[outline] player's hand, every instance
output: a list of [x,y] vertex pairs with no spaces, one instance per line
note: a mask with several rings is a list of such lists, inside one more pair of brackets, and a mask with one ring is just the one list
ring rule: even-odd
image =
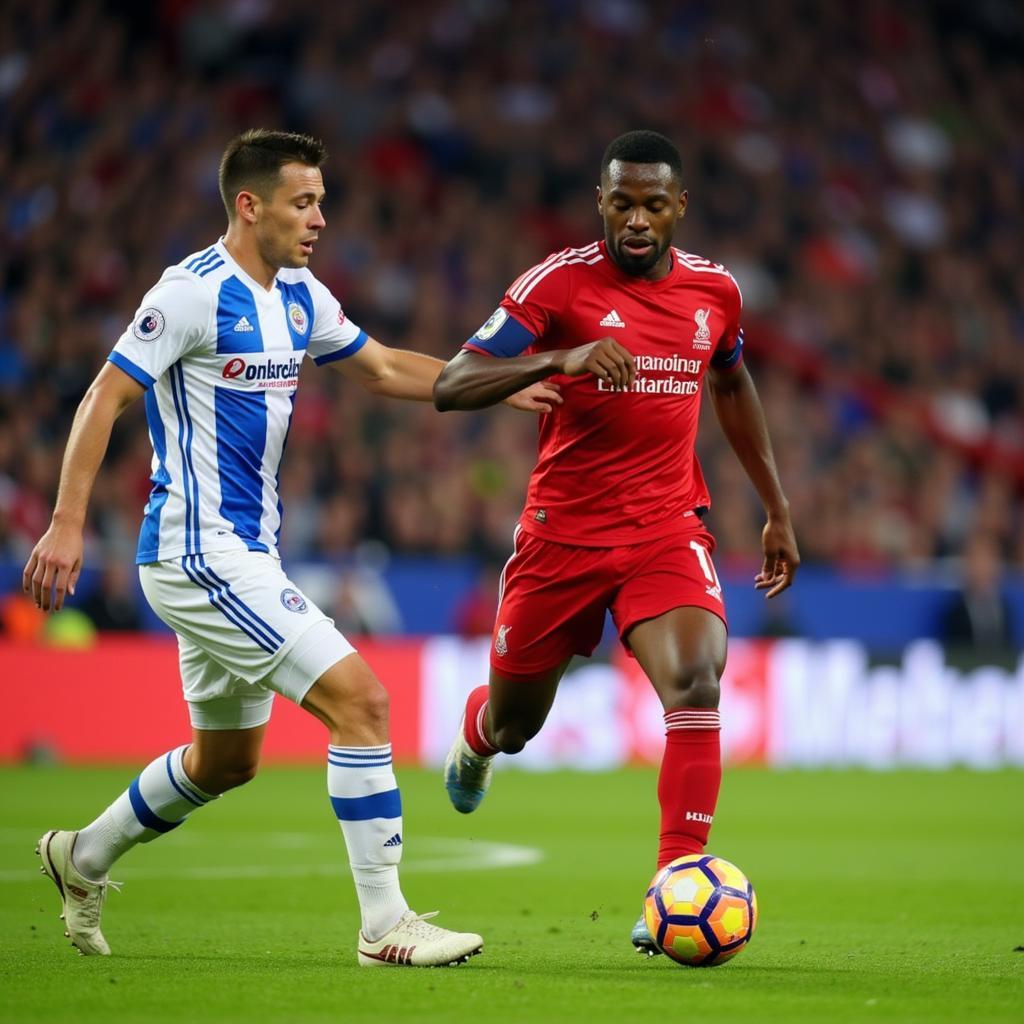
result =
[[23,571],[23,589],[43,611],[59,611],[62,607],[67,594],[73,595],[81,570],[83,555],[83,544],[82,529],[73,526],[51,523],[50,527],[34,548]]
[[762,543],[764,554],[764,560],[762,568],[755,578],[755,589],[767,591],[765,598],[772,598],[791,586],[800,563],[800,559],[790,518],[788,512],[783,515],[769,516],[762,534]]
[[563,400],[560,388],[555,384],[543,380],[530,385],[505,399],[504,403],[515,409],[526,412],[547,413],[551,412],[555,405],[562,404]]
[[614,389],[628,390],[636,376],[635,362],[631,353],[613,338],[606,337],[596,341],[567,351],[562,367],[562,373],[571,376],[578,376],[589,373],[603,380]]

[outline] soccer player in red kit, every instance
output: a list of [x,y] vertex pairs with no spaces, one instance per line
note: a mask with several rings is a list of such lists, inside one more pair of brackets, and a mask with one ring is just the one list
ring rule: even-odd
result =
[[[635,656],[663,703],[667,736],[658,785],[661,819],[658,866],[705,849],[720,787],[719,682],[726,661],[727,631],[722,592],[712,561],[714,541],[702,520],[711,503],[694,450],[702,386],[705,379],[721,426],[764,504],[763,565],[753,584],[772,598],[790,585],[800,562],[787,503],[780,484],[760,402],[742,358],[741,297],[736,281],[722,266],[672,247],[672,235],[687,206],[679,151],[664,135],[636,130],[613,140],[603,158],[596,203],[604,225],[604,241],[554,254],[516,279],[492,316],[447,365],[433,387],[437,409],[481,409],[540,379],[560,385],[563,402],[541,418],[538,457],[502,581],[493,636],[489,685],[473,690],[445,767],[446,789],[455,808],[468,814],[479,804],[489,783],[491,760],[498,751],[515,754],[539,731],[552,705],[558,683],[574,654],[590,655],[600,640],[606,610],[610,609],[623,644]],[[641,916],[631,938],[640,951],[656,952]]]

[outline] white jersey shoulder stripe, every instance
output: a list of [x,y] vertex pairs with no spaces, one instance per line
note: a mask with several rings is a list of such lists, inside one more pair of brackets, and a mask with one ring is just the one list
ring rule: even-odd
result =
[[554,271],[572,265],[592,265],[602,261],[605,256],[599,251],[588,257],[576,257],[562,259],[544,266],[530,281],[523,284],[514,294],[510,292],[510,297],[521,304],[539,283]]
[[537,275],[543,272],[556,263],[570,258],[579,257],[583,258],[597,253],[599,243],[595,242],[585,247],[575,249],[569,248],[553,254],[541,263],[536,265],[525,272],[515,281],[508,291],[509,296],[516,301],[521,301],[517,294]]
[[674,252],[682,264],[688,268],[697,272],[707,272],[720,274],[725,276],[732,277],[731,273],[722,265],[709,260],[703,257],[674,248]]
[[703,272],[719,274],[730,279],[736,288],[739,297],[740,307],[743,307],[743,296],[738,282],[733,274],[725,267],[697,255],[688,253],[677,248],[673,248],[682,266],[695,272]]
[[585,247],[577,249],[568,248],[552,254],[539,264],[535,265],[520,275],[509,289],[510,295],[525,284],[531,277],[554,262],[572,256],[584,256],[589,255],[596,251],[599,244],[595,242]]

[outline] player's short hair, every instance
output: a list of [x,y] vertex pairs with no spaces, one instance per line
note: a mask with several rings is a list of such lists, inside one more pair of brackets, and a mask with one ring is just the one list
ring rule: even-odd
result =
[[297,163],[312,167],[320,167],[325,161],[327,154],[324,144],[314,137],[303,134],[257,128],[245,131],[229,143],[221,159],[219,170],[219,188],[229,219],[235,217],[235,199],[241,190],[251,191],[268,200],[280,181],[280,173],[283,166],[289,163]]
[[601,165],[601,177],[605,176],[612,161],[632,163],[653,164],[663,163],[668,165],[677,184],[681,185],[683,173],[681,156],[677,147],[665,136],[657,132],[649,130],[634,130],[619,136],[610,143],[604,153]]

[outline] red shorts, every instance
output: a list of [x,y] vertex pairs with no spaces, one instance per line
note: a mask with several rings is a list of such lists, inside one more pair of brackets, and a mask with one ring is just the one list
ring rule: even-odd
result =
[[711,557],[715,544],[712,535],[699,524],[682,524],[678,534],[635,545],[606,548],[574,546],[544,540],[517,528],[513,554],[503,570],[491,650],[491,665],[496,671],[513,675],[540,675],[576,655],[590,656],[602,637],[606,610],[610,609],[622,643],[628,648],[625,636],[636,623],[659,616],[676,607],[695,606],[707,609],[726,621],[721,588]]

